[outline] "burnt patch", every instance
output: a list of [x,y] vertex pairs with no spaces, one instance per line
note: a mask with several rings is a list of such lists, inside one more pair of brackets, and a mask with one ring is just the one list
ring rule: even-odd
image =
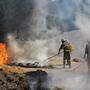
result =
[[29,87],[30,90],[49,90],[47,84],[48,75],[45,71],[39,70],[35,71],[29,72],[27,74],[28,77]]

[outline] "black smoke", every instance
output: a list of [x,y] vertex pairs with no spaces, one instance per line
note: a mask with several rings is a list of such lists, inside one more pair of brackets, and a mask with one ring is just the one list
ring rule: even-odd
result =
[[[32,17],[32,13],[34,5],[34,0],[0,0],[0,41],[3,42],[5,40],[7,33],[15,33],[17,38],[23,39],[21,38],[27,39],[26,35],[27,37],[28,35],[28,27],[27,22],[31,19],[27,17]],[[23,33],[25,35],[22,35],[22,31]]]
[[80,0],[79,2],[75,0],[67,0],[69,1],[63,0],[53,0],[55,1],[50,0],[46,0],[47,4],[46,8],[45,6],[46,12],[45,11],[46,18],[45,16],[46,22],[46,29],[48,29],[43,31],[41,30],[39,34],[39,35],[35,33],[39,31],[35,31],[31,30],[32,29],[30,24],[33,24],[29,22],[32,22],[34,17],[33,16],[33,11],[35,8],[37,4],[37,1],[38,1],[39,4],[40,0],[4,0],[0,0],[0,40],[1,42],[5,40],[7,33],[12,33],[16,34],[16,38],[18,38],[22,40],[28,40],[26,39],[30,36],[31,40],[32,38],[41,39],[40,35],[43,36],[44,36],[44,33],[47,38],[47,36],[46,34],[55,27],[58,31],[64,31],[62,32],[66,31],[77,30],[78,28],[75,24],[75,23],[77,16],[77,12],[79,12],[83,14],[86,14],[89,18],[90,14],[90,9],[89,11],[90,4],[88,0]]

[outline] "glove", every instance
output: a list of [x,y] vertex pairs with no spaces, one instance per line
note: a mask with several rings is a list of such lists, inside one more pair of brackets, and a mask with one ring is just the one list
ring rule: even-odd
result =
[[86,56],[85,53],[83,57],[85,60]]
[[60,52],[57,53],[60,54]]

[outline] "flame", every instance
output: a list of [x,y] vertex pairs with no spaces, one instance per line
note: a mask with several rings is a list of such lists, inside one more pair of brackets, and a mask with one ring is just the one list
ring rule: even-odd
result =
[[0,43],[0,65],[3,65],[8,64],[8,53],[7,49],[6,44],[2,43]]

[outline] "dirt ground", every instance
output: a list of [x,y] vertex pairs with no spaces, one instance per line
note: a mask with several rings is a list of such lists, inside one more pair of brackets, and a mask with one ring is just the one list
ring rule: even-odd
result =
[[[87,71],[87,66],[85,61],[81,62],[83,61],[77,62],[72,61],[71,64],[71,68],[68,68],[68,66],[66,66],[66,69],[63,69],[63,60],[58,58],[55,58],[53,59],[48,62],[48,66],[43,68],[28,68],[16,66],[12,66],[6,65],[0,66],[0,68],[2,68],[5,72],[10,73],[11,72],[24,73],[30,71],[35,71],[39,69],[40,70],[46,71],[58,69],[61,70],[65,70],[73,71],[77,72],[75,71],[80,72],[87,72],[88,70]],[[51,68],[47,67],[49,66],[53,66]]]
[[86,62],[84,61],[76,62],[72,61],[71,64],[71,68],[67,68],[69,67],[67,65],[65,69],[63,67],[63,60],[61,59],[57,59],[55,58],[51,60],[47,63],[51,66],[54,66],[49,68],[48,67],[40,68],[29,68],[13,66],[3,65],[5,66],[0,66],[0,68],[2,68],[6,73],[10,73],[15,72],[21,74],[32,71],[42,70],[47,72],[49,77],[50,77],[50,80],[48,80],[49,86],[49,87],[53,87],[52,88],[51,90],[54,90],[55,87],[59,88],[63,88],[63,90],[90,90],[90,88],[84,89],[85,86],[86,88],[86,82],[87,84],[86,78],[87,80],[87,75],[88,71]]

